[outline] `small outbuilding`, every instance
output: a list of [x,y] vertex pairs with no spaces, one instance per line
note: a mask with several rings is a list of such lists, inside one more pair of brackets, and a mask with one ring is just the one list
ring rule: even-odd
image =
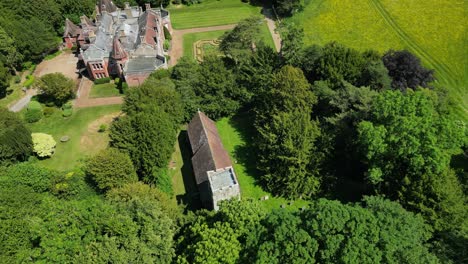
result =
[[220,200],[234,199],[240,199],[240,189],[235,172],[228,154],[224,148],[214,121],[209,118],[203,113],[198,111],[191,121],[188,126],[188,135],[192,151],[192,164],[194,173],[200,196],[201,201],[204,207],[211,209],[218,210],[218,204]]

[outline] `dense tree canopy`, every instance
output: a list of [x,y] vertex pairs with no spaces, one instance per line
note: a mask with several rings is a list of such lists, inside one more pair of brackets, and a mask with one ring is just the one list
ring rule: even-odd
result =
[[263,100],[256,110],[255,128],[258,134],[256,141],[259,159],[259,167],[265,174],[262,178],[269,190],[276,194],[288,197],[310,196],[317,193],[320,182],[316,174],[316,169],[311,164],[311,156],[315,149],[314,142],[319,133],[318,124],[311,119],[312,106],[316,101],[316,96],[310,92],[310,87],[301,70],[290,66],[285,66],[273,76],[272,87],[262,95]]
[[414,92],[387,91],[382,93],[373,101],[369,119],[358,124],[358,140],[367,168],[366,175],[368,182],[384,193],[395,199],[399,200],[407,207],[422,213],[435,224],[435,229],[444,229],[450,225],[455,226],[463,220],[466,212],[463,207],[462,191],[449,166],[451,155],[457,152],[463,142],[466,132],[452,120],[445,116],[441,116],[435,105],[436,100],[434,94],[427,90],[422,90]]
[[96,185],[100,190],[105,191],[109,190],[113,188],[120,187],[128,183],[136,182],[138,179],[131,160],[127,154],[123,153],[116,149],[110,148],[98,153],[87,161],[85,167],[86,174],[96,183]]
[[33,146],[31,135],[31,132],[26,127],[18,116],[4,108],[0,108],[0,164],[5,165],[17,161],[25,161],[32,154]]

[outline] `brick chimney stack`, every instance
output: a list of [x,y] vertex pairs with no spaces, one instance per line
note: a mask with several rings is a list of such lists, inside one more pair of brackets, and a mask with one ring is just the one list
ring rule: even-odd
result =
[[124,4],[125,8],[124,7],[125,10],[130,9],[130,5],[129,2],[125,2]]

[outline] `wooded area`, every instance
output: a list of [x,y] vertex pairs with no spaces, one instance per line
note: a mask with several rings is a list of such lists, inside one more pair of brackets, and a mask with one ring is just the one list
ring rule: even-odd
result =
[[[224,34],[220,46],[223,56],[208,56],[200,63],[188,57],[182,58],[175,67],[154,72],[141,86],[126,91],[122,112],[110,126],[110,147],[83,161],[85,166],[66,171],[47,169],[34,164],[33,145],[30,131],[18,115],[0,108],[0,258],[6,262],[119,263],[446,263],[461,263],[467,260],[466,246],[468,242],[467,173],[457,160],[466,161],[468,131],[452,111],[451,102],[446,90],[433,86],[433,71],[424,67],[418,57],[405,50],[389,51],[384,54],[371,50],[361,52],[334,42],[324,45],[305,46],[302,41],[303,29],[293,25],[282,27],[283,47],[279,54],[258,39],[259,25],[257,17],[241,21],[235,29]],[[299,210],[284,208],[266,210],[258,200],[224,201],[218,211],[194,210],[175,204],[168,165],[181,129],[199,109],[213,119],[243,115],[252,134],[247,147],[258,175],[256,183],[273,196],[283,197],[291,201],[305,200],[311,203]],[[0,19],[0,38],[15,44],[0,49],[0,58],[9,76],[25,61],[37,60],[56,45],[55,39],[60,30],[64,15],[89,14],[94,3],[88,1],[78,10],[70,8],[71,2],[40,0],[33,5],[13,7],[14,1],[1,1],[0,8],[6,15]],[[22,22],[35,21],[38,29],[48,33],[34,38],[26,37]]]

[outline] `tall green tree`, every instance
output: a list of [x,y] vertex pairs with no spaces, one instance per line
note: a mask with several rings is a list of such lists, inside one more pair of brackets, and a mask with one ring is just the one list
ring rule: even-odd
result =
[[219,49],[225,54],[233,59],[237,63],[241,63],[248,59],[250,54],[254,51],[254,47],[258,44],[260,33],[260,27],[263,22],[262,18],[258,17],[250,17],[239,22],[234,29],[225,33],[221,38],[222,40]]
[[457,152],[463,143],[466,131],[461,127],[449,116],[441,115],[436,107],[436,95],[426,89],[413,92],[387,91],[380,94],[373,102],[369,119],[358,124],[358,144],[362,152],[363,160],[367,166],[366,179],[378,191],[386,194],[393,199],[397,199],[407,208],[423,214],[434,226],[436,230],[443,230],[458,226],[465,217],[466,211],[463,204],[463,194],[457,179],[451,171],[449,162],[452,155]]
[[182,57],[178,62],[176,66],[174,66],[172,71],[171,78],[175,84],[175,88],[180,95],[182,100],[184,117],[184,121],[190,120],[197,111],[199,107],[201,98],[197,96],[193,88],[194,85],[197,81],[201,77],[199,71],[199,65],[193,58],[189,57]]
[[60,73],[51,73],[43,76],[36,81],[35,87],[41,92],[41,99],[45,101],[50,101],[54,102],[59,106],[66,102],[66,101],[74,96],[74,81]]
[[282,33],[282,44],[280,53],[283,59],[285,64],[288,64],[296,67],[300,67],[303,55],[303,51],[304,41],[303,43],[304,32],[303,28],[293,23],[287,23],[280,29]]
[[0,165],[6,165],[18,161],[23,161],[27,160],[29,156],[31,156],[33,148],[31,133],[28,128],[24,125],[22,121],[16,114],[11,112],[4,108],[0,108]]
[[163,111],[156,105],[151,108],[147,108],[143,111],[129,115],[123,116],[112,123],[110,135],[111,146],[119,149],[129,155],[133,163],[140,178],[149,183],[155,183],[158,187],[167,192],[171,192],[171,182],[167,172],[167,165],[173,150],[173,144],[176,137],[176,132],[173,120],[167,113]]
[[256,109],[255,127],[257,131],[256,145],[259,158],[259,168],[265,174],[262,178],[268,189],[274,193],[288,197],[310,197],[318,192],[320,182],[315,164],[311,167],[312,154],[315,149],[314,141],[320,133],[316,122],[311,119],[312,106],[316,101],[315,95],[311,93],[310,87],[301,70],[290,66],[285,66],[273,76],[272,88],[261,95],[262,100]]

